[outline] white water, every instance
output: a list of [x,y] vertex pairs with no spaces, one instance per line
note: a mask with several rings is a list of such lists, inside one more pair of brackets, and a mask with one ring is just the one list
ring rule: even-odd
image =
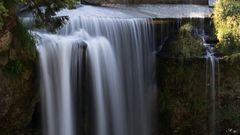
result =
[[206,56],[207,70],[206,74],[207,78],[207,90],[210,90],[209,95],[210,106],[209,109],[209,126],[210,134],[213,135],[217,135],[217,118],[216,116],[217,112],[216,108],[217,102],[217,92],[219,84],[218,85],[219,81],[218,79],[219,77],[219,58],[215,57],[214,54],[214,48],[215,44],[210,44],[206,43],[205,38],[204,39],[205,33],[203,29],[203,36],[202,34],[203,44],[206,49]]
[[[94,131],[94,135],[150,135],[150,117],[152,96],[154,75],[154,55],[152,54],[154,43],[154,33],[151,25],[150,27],[151,19],[140,18],[136,18],[125,13],[112,10],[111,14],[118,14],[122,18],[100,17],[93,17],[91,13],[105,15],[107,12],[97,12],[97,7],[95,10],[87,7],[81,7],[76,10],[64,10],[58,13],[58,15],[68,15],[70,18],[69,22],[55,34],[34,32],[38,41],[38,48],[40,56],[42,103],[44,123],[44,135],[80,135],[79,127],[85,122],[82,118],[77,110],[81,107],[78,102],[83,95],[75,95],[86,91],[92,93],[90,99],[92,103],[90,107],[92,111],[89,115],[93,118],[92,125],[90,130]],[[81,83],[86,83],[87,87],[80,87]],[[83,44],[87,45],[86,51],[82,49]],[[83,81],[84,75],[88,78],[87,82]],[[85,61],[83,56],[85,51],[86,56]],[[86,61],[86,67],[82,62]],[[92,12],[87,13],[87,9]]]
[[214,7],[216,2],[216,0],[208,0],[208,3],[210,7]]

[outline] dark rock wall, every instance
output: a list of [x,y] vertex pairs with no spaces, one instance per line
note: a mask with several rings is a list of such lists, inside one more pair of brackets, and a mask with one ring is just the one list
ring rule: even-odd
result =
[[14,30],[10,30],[4,34],[0,38],[1,43],[0,44],[0,135],[17,135],[23,133],[28,124],[30,123],[36,102],[39,100],[39,95],[37,83],[37,78],[36,74],[37,72],[36,63],[36,59],[29,53],[29,49],[26,48],[25,43],[23,37],[24,32],[15,31],[20,28],[17,28],[17,25]]
[[[205,58],[172,59],[164,58],[158,58],[157,66],[158,88],[158,120],[157,132],[159,135],[162,133],[166,134],[185,135],[205,135],[210,134],[212,130],[211,125],[212,113],[211,104],[212,106],[211,97],[211,85],[208,66],[209,66]],[[216,120],[216,132],[219,134],[232,134],[226,132],[232,132],[240,133],[240,74],[240,64],[238,61],[240,57],[238,57],[238,60],[233,61],[232,59],[237,59],[232,57],[226,57],[219,62],[219,75],[216,69],[216,72]],[[231,131],[227,130],[232,129]]]
[[160,133],[168,134],[185,135],[204,135],[209,132],[207,126],[208,114],[207,104],[206,77],[206,64],[205,59],[191,58],[182,60],[178,59],[158,58],[157,63],[157,67],[158,97],[158,116],[159,120],[157,125],[158,133],[160,135]]
[[[229,134],[233,134],[235,131],[236,133],[235,134],[240,134],[240,73],[240,54],[235,54],[230,56],[224,57],[225,58],[220,61],[220,83],[218,99],[219,99],[219,118],[220,128],[221,133]],[[233,129],[230,132],[229,129]]]
[[[168,42],[157,56],[157,81],[158,103],[156,108],[157,120],[154,125],[156,125],[155,135],[212,135],[214,131],[218,135],[223,135],[240,134],[240,61],[240,54],[235,54],[221,58],[215,61],[215,85],[212,84],[211,68],[211,64],[210,60],[204,57],[205,53],[201,40],[194,34],[194,27],[187,23],[182,25],[179,30],[177,36]],[[215,86],[214,92],[216,93],[215,98],[215,114],[213,108],[213,94],[212,86]],[[213,116],[213,115],[215,115],[215,120]]]

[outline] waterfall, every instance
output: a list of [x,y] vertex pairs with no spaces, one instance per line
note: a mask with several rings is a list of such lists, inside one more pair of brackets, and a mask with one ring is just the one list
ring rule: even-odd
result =
[[[55,34],[41,32],[37,31],[33,32],[37,40],[40,59],[41,93],[41,97],[43,112],[44,135],[83,135],[86,129],[85,125],[86,121],[84,118],[86,111],[84,106],[88,105],[90,112],[87,112],[92,119],[90,128],[94,135],[150,135],[151,121],[151,106],[154,81],[155,61],[153,51],[155,43],[154,29],[150,18],[133,18],[126,14],[122,13],[123,18],[101,17],[96,17],[86,14],[86,8],[82,14],[81,7],[75,11],[62,11],[59,14],[69,15],[69,21]],[[91,103],[85,104],[85,98],[89,99]],[[90,96],[86,98],[86,91]]]
[[207,43],[206,39],[206,36],[204,28],[203,29],[202,37],[203,41],[203,45],[205,46],[206,50],[206,56],[207,70],[206,74],[207,80],[207,90],[211,90],[210,91],[208,95],[210,103],[209,110],[209,131],[211,135],[217,135],[217,116],[216,118],[217,110],[217,95],[219,84],[218,85],[219,81],[219,58],[215,57],[215,51],[214,53],[215,44],[211,43]]
[[210,90],[210,106],[209,123],[210,121],[209,125],[210,133],[212,135],[216,135],[217,133],[217,127],[216,123],[217,119],[216,115],[217,111],[216,112],[216,107],[217,101],[216,103],[217,91],[217,85],[216,80],[216,76],[220,73],[216,71],[219,71],[219,61],[215,56],[209,55],[205,58],[207,59],[207,64],[209,67],[209,72],[207,73],[209,78]]

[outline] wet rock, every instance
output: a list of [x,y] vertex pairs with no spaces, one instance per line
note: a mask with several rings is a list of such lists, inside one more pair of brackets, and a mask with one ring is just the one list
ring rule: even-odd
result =
[[1,52],[5,51],[9,49],[9,46],[12,40],[12,34],[10,32],[6,32],[3,36],[0,37],[0,52]]
[[34,108],[36,104],[39,100],[39,96],[36,75],[36,58],[35,60],[29,55],[28,50],[24,46],[20,39],[22,35],[14,36],[12,37],[13,33],[8,32],[0,38],[0,135],[18,135],[23,134],[25,129],[31,121]]
[[1,76],[0,93],[0,109],[1,107],[0,116],[0,134],[12,134],[16,132],[25,128],[31,120],[32,115],[34,106],[38,99],[38,92],[36,87],[35,76],[33,70],[29,69],[24,69],[24,70],[21,76],[16,77],[12,77],[3,72],[0,76]]
[[193,25],[192,25],[188,23],[180,27],[179,31],[176,36],[165,45],[160,53],[168,53],[170,57],[181,58],[201,57],[203,57],[204,56],[206,51],[201,39],[193,34]]
[[[208,124],[211,119],[212,114],[211,107],[211,87],[211,83],[209,80],[209,73],[206,67],[209,66],[205,58],[184,58],[180,59],[176,58],[167,58],[157,57],[158,102],[158,115],[159,115],[157,128],[159,133],[184,135],[189,134],[209,134],[212,130]],[[219,60],[219,65],[216,64],[216,90],[215,88],[216,96],[216,106],[217,132],[220,134],[226,134],[226,131],[230,129],[235,130],[239,130],[240,120],[240,80],[240,54],[232,54],[234,55],[226,56]]]
[[208,44],[216,44],[220,41],[216,38],[218,37],[205,36],[204,39],[205,37],[205,42]]
[[9,58],[13,60],[17,59],[17,54],[15,49],[11,49],[10,51],[9,49]]
[[8,64],[9,59],[9,55],[8,51],[4,51],[6,52],[1,52],[0,55],[0,66],[6,66],[7,62]]

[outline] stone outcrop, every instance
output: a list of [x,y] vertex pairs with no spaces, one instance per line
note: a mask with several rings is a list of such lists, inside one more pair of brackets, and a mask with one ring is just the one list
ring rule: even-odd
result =
[[9,31],[7,32],[1,37],[0,38],[0,52],[1,52],[5,51],[9,49],[9,46],[12,40],[12,35]]
[[[240,134],[239,126],[240,124],[240,74],[240,54],[235,54],[221,58],[219,61],[215,61],[215,86],[212,82],[211,64],[209,59],[202,57],[197,57],[193,55],[185,55],[181,48],[177,52],[173,51],[169,57],[163,57],[158,54],[157,61],[157,74],[158,98],[157,96],[158,103],[156,108],[158,119],[155,124],[157,127],[156,135],[161,134],[187,135],[194,134],[199,135],[210,134],[214,131],[217,134]],[[187,45],[186,43],[181,41],[178,37],[176,41],[170,43],[166,48],[174,50],[174,46],[179,47],[174,43],[176,42],[180,44]],[[194,36],[191,37],[188,32],[188,36],[183,36],[189,39],[183,39],[186,41],[194,43],[199,43],[193,41]],[[216,93],[215,100],[215,114],[213,108],[213,92]],[[213,129],[212,121],[217,125]],[[187,48],[192,50],[190,51],[196,52],[195,49]],[[212,116],[215,115],[215,120]],[[215,88],[213,91],[213,84]],[[184,57],[189,56],[191,57]]]
[[8,59],[9,55],[8,57],[9,52],[8,54],[9,47],[11,43],[12,39],[12,34],[10,32],[6,32],[1,38],[0,36],[0,66],[4,66],[8,63],[9,57]]
[[34,61],[29,54],[28,50],[24,47],[24,43],[22,38],[23,34],[18,33],[16,26],[13,31],[6,31],[5,34],[1,34],[0,41],[0,101],[0,135],[17,135],[22,134],[29,123],[30,123],[36,102],[39,100],[39,95],[36,76],[36,60]]
[[[205,58],[188,58],[184,59],[168,58],[162,58],[158,57],[157,63],[158,89],[158,100],[157,113],[158,115],[157,133],[182,135],[191,134],[204,135],[212,132],[211,123],[212,116],[213,114],[211,96],[212,90],[209,69],[210,65]],[[230,135],[234,133],[238,134],[240,133],[239,129],[240,119],[239,121],[240,113],[240,62],[239,64],[240,54],[226,57],[220,60],[216,67],[219,67],[219,73],[216,69],[216,80],[215,84],[216,100],[215,104],[216,108],[215,118],[216,126],[216,132],[219,134],[226,134],[228,131]],[[227,130],[232,129],[231,132]]]

